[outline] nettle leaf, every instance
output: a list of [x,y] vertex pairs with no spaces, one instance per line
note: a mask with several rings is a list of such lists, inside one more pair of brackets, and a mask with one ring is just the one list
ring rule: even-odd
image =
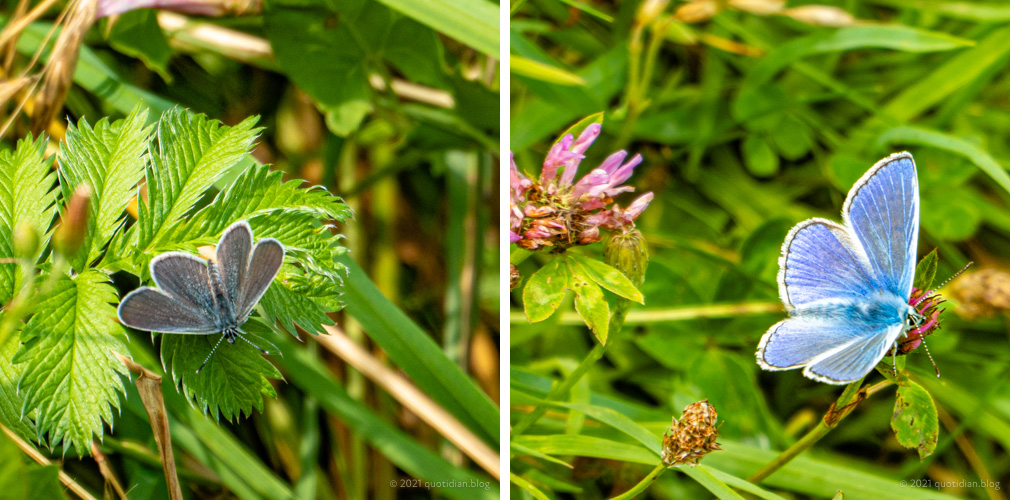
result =
[[898,388],[894,411],[891,422],[891,426],[899,443],[903,446],[917,449],[921,460],[933,453],[937,443],[939,426],[937,411],[930,395],[924,388],[912,381],[906,380]]
[[201,114],[192,114],[174,107],[162,117],[157,128],[157,149],[152,151],[150,164],[147,170],[147,202],[140,205],[138,221],[138,247],[143,253],[163,241],[174,225],[188,213],[203,194],[230,168],[244,157],[258,134],[259,129],[254,129],[257,118],[251,117],[232,127],[228,127]]
[[340,310],[343,306],[339,299],[340,289],[334,281],[315,273],[307,272],[290,265],[284,265],[279,273],[278,278],[267,291],[260,303],[267,318],[272,322],[277,323],[286,331],[297,338],[296,325],[313,334],[324,334],[323,325],[331,325],[335,324],[325,313]]
[[74,269],[81,270],[100,255],[102,249],[121,225],[125,209],[136,192],[136,184],[142,179],[150,128],[144,126],[148,111],[137,106],[127,118],[111,123],[105,117],[92,128],[83,117],[76,126],[70,123],[58,157],[61,190],[64,199],[69,200],[75,189],[85,185],[91,190],[91,201],[89,206],[88,229],[82,246],[76,255],[70,259]]
[[914,283],[914,287],[920,290],[928,291],[934,283],[938,265],[938,257],[936,249],[934,249],[920,260],[916,267]]
[[525,314],[530,322],[542,321],[550,317],[560,307],[570,280],[569,269],[563,258],[554,258],[531,276],[523,290],[523,299]]
[[601,288],[589,278],[585,269],[576,259],[568,258],[567,263],[569,267],[569,287],[576,293],[574,304],[577,311],[602,345],[607,342],[610,313],[609,306],[604,297]]
[[[161,355],[165,373],[170,373],[176,386],[182,388],[187,399],[203,412],[232,421],[243,414],[250,415],[253,408],[261,412],[263,408],[263,396],[276,397],[275,391],[267,378],[281,378],[279,371],[254,347],[242,339],[237,339],[233,345],[224,340],[200,373],[195,373],[223,335],[197,335],[161,334]],[[248,332],[246,338],[272,354],[278,350],[267,339],[272,332],[270,328],[251,320],[242,327]]]
[[121,374],[126,374],[126,369],[112,352],[128,353],[123,327],[116,321],[116,292],[107,275],[95,270],[85,270],[74,277],[60,276],[48,291],[39,296],[32,316],[25,325],[21,334],[22,347],[13,358],[13,362],[24,370],[19,385],[19,391],[24,393],[23,414],[36,409],[36,423],[39,436],[48,432],[51,447],[63,441],[64,450],[73,446],[81,456],[88,451],[95,435],[102,436],[104,422],[112,423],[112,406],[119,408],[118,394],[124,390]]
[[[56,173],[50,168],[52,161],[45,156],[46,140],[42,137],[33,140],[30,136],[19,141],[14,151],[6,150],[0,152],[0,258],[15,257],[13,248],[16,228],[20,224],[27,224],[42,243],[31,257],[36,260],[44,249],[44,238],[55,214],[55,187]],[[6,304],[20,288],[21,275],[15,263],[0,264],[0,304]]]
[[13,364],[12,360],[20,345],[17,335],[12,334],[0,342],[0,422],[21,437],[27,440],[35,440],[38,434],[33,421],[21,413],[24,406],[24,394],[18,391],[18,382],[23,374],[23,366]]

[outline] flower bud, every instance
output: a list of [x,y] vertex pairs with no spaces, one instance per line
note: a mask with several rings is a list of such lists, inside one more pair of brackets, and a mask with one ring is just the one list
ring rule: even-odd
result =
[[81,185],[76,188],[61,217],[61,221],[52,238],[54,249],[61,254],[67,256],[75,254],[80,248],[84,241],[87,231],[87,223],[91,192],[90,188],[86,185]]
[[20,259],[25,259],[34,261],[38,255],[40,242],[38,233],[32,225],[23,221],[16,225],[13,236],[13,244],[14,256]]
[[713,405],[709,403],[707,399],[686,406],[680,419],[674,418],[669,431],[664,434],[661,457],[666,466],[677,466],[685,464],[696,466],[701,458],[712,451],[721,449],[716,440],[718,436],[718,429],[716,425],[717,413]]
[[640,231],[635,229],[625,232],[614,232],[605,244],[604,255],[606,262],[611,266],[621,271],[637,288],[643,284],[647,267],[649,262],[649,253],[644,237]]

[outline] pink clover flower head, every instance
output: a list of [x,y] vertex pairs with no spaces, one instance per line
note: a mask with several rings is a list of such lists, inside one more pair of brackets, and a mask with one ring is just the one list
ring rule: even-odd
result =
[[586,151],[601,134],[601,124],[595,123],[587,126],[577,138],[569,133],[552,146],[544,160],[539,179],[533,180],[520,172],[510,152],[510,242],[531,250],[546,248],[563,250],[571,246],[589,244],[602,240],[600,229],[628,232],[635,227],[635,221],[655,197],[651,192],[640,195],[626,209],[615,203],[613,198],[622,193],[635,191],[632,186],[624,185],[644,158],[637,154],[628,159],[628,152],[621,150],[610,155],[599,165],[576,181],[576,176]]

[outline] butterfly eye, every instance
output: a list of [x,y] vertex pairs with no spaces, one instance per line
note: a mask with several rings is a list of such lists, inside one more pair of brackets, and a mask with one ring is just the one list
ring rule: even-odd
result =
[[914,327],[918,325],[918,321],[916,317],[910,314],[906,318],[906,324],[909,328]]

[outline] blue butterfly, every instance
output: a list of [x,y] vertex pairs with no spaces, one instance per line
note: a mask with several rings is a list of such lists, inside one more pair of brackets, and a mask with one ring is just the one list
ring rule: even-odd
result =
[[803,369],[804,377],[831,384],[846,384],[864,378],[896,345],[896,341],[925,320],[909,303],[915,269],[919,220],[919,198],[915,165],[910,153],[901,152],[879,161],[856,182],[849,192],[842,210],[843,225],[818,217],[798,223],[788,234],[781,249],[778,279],[780,296],[790,317],[773,325],[761,339],[756,355],[758,365],[767,370]]

